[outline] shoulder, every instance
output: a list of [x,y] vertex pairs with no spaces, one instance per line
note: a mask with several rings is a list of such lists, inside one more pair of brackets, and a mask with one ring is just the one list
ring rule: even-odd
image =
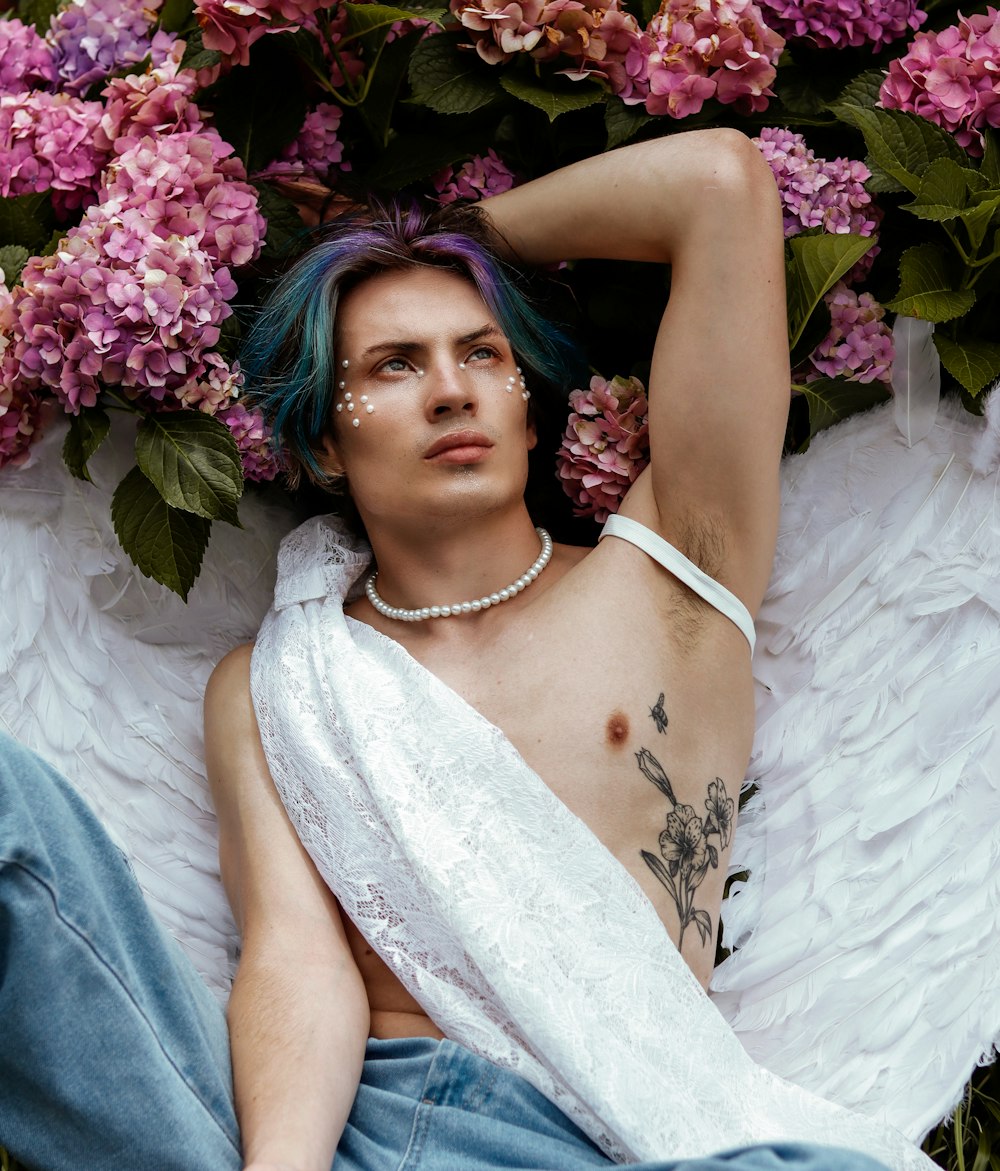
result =
[[206,705],[217,699],[235,699],[244,693],[249,699],[249,684],[251,659],[255,643],[240,644],[224,656],[213,669],[206,688]]

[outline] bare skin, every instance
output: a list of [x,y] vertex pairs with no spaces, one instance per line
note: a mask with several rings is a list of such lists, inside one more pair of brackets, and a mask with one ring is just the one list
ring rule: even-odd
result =
[[[528,589],[500,607],[457,619],[405,625],[382,617],[362,598],[347,613],[388,635],[502,730],[533,769],[636,878],[699,980],[708,984],[732,827],[725,811],[743,776],[751,747],[753,711],[749,652],[742,633],[631,544],[609,537],[593,551],[557,546],[552,562]],[[788,393],[779,208],[770,175],[750,145],[730,131],[676,136],[594,159],[489,201],[489,213],[522,261],[539,262],[574,256],[640,258],[672,263],[672,293],[654,353],[650,385],[652,465],[633,486],[621,512],[659,532],[756,610],[769,574],[777,524],[778,464]],[[536,558],[539,544],[522,500],[527,452],[535,440],[521,395],[503,393],[516,361],[475,289],[454,274],[429,270],[372,277],[345,297],[338,316],[337,356],[350,361],[351,389],[368,394],[377,409],[357,428],[333,426],[324,457],[330,470],[344,472],[377,556],[380,594],[392,605],[408,607],[471,599],[510,583]],[[219,815],[221,868],[245,945],[229,1011],[238,1112],[250,1171],[328,1167],[357,1086],[366,1036],[441,1035],[338,909],[287,821],[267,772],[249,696],[249,648],[241,648],[220,663],[205,698],[208,765]],[[470,430],[480,448],[465,459],[431,454],[440,436]],[[609,205],[623,229],[605,230]]]

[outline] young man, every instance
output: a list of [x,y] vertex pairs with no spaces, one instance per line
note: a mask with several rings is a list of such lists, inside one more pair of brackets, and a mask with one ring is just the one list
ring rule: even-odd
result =
[[[920,1154],[879,1126],[824,1104],[753,1066],[706,997],[737,792],[752,737],[749,618],[766,585],[778,517],[778,462],[788,396],[780,212],[770,173],[748,140],[724,130],[674,136],[586,161],[492,200],[483,213],[516,257],[530,264],[583,256],[645,259],[672,265],[672,292],[654,352],[650,396],[652,461],[597,550],[550,547],[523,505],[533,389],[558,373],[560,346],[515,292],[477,233],[432,232],[416,213],[336,233],[292,274],[257,332],[272,369],[271,415],[303,468],[319,481],[344,481],[374,555],[322,518],[287,539],[273,608],[257,642],[222,661],[206,695],[207,764],[219,814],[221,868],[244,943],[237,975],[225,1024],[211,997],[152,922],[121,859],[77,798],[33,758],[4,743],[0,832],[2,1003],[22,1041],[0,1053],[0,1144],[49,1171],[78,1166],[320,1171],[335,1166],[361,1170],[606,1167],[610,1158],[668,1160],[769,1141],[720,1158],[758,1167],[804,1162],[834,1169],[873,1166],[863,1154],[799,1145],[803,1138],[865,1148],[899,1167],[920,1165]],[[256,390],[270,389],[259,362]]]

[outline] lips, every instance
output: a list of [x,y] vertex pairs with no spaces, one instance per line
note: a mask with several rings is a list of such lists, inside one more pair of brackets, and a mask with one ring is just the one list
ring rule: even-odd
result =
[[436,441],[427,451],[424,458],[430,460],[437,458],[449,462],[473,462],[482,458],[493,445],[493,441],[481,432],[470,430],[461,430],[448,433]]

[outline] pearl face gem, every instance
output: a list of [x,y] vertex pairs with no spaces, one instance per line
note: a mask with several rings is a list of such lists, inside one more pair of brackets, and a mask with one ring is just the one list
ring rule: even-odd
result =
[[[370,575],[365,584],[365,589],[368,599],[377,612],[384,616],[395,620],[416,622],[432,618],[448,617],[480,612],[514,597],[535,580],[551,559],[553,548],[552,539],[543,528],[535,528],[541,542],[541,552],[528,570],[508,586],[498,591],[470,601],[441,606],[422,607],[411,609],[389,606],[378,593],[375,584],[378,574],[377,570]],[[354,418],[353,422],[356,427],[361,420]]]
[[353,426],[356,427],[360,426],[360,422],[361,422],[360,418],[356,417],[351,421],[353,422]]
[[345,369],[349,367],[349,360],[345,358],[345,359],[342,360],[341,365]]
[[370,414],[374,412],[375,408],[374,405],[369,403],[366,407],[366,412]]

